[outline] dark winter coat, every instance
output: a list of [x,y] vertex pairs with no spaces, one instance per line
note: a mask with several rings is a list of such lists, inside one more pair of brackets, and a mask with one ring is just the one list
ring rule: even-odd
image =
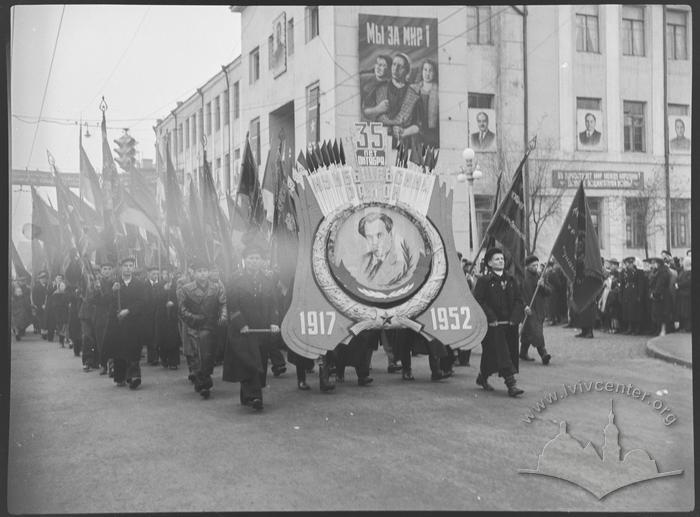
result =
[[691,270],[683,270],[678,276],[676,300],[676,320],[682,323],[681,324],[689,322],[692,317],[691,306]]
[[12,324],[12,328],[24,331],[31,322],[31,305],[30,296],[23,290],[21,295],[15,294],[13,288],[12,301],[11,320]]
[[272,275],[261,272],[254,274],[244,270],[236,273],[226,291],[228,315],[228,327],[223,369],[223,381],[235,382],[247,380],[263,373],[261,363],[260,346],[271,346],[271,334],[241,334],[240,330],[247,325],[249,329],[269,329],[271,324],[280,325],[278,291]]
[[[146,306],[147,296],[145,285],[133,276],[128,286],[123,279],[119,279],[120,289],[118,294],[109,288],[110,308],[109,317],[105,336],[103,353],[106,358],[123,359],[129,362],[139,361],[141,353],[141,343],[139,339],[140,327],[142,323],[142,317]],[[129,309],[129,314],[120,321],[117,317],[119,310]]]
[[644,272],[634,268],[631,270],[625,270],[621,277],[621,311],[622,321],[628,324],[636,324],[641,321],[643,310],[643,304],[646,297],[647,282]]
[[521,334],[521,341],[534,346],[537,348],[544,346],[543,323],[546,315],[545,312],[546,301],[551,296],[552,292],[551,286],[545,281],[544,285],[537,289],[537,284],[540,277],[541,276],[526,269],[523,284],[523,302],[525,305],[529,304],[536,289],[537,293],[533,304],[530,306],[532,313],[525,320]]
[[[180,341],[178,319],[178,309],[176,291],[176,280],[165,284],[159,284],[159,288],[155,291],[155,337],[157,348],[160,352],[161,356],[166,352],[179,349],[180,345]],[[168,302],[173,302],[172,306],[168,307]]]
[[665,265],[659,265],[655,273],[650,276],[649,289],[649,298],[651,302],[651,319],[657,323],[664,323],[669,318],[671,306],[671,295],[669,287],[670,275],[668,269]]

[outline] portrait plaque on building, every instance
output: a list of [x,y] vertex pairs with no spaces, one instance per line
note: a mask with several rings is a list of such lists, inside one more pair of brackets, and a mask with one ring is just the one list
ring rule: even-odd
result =
[[275,78],[285,72],[287,68],[287,56],[286,33],[286,14],[284,11],[274,19],[272,26],[273,31],[272,36],[272,47],[270,51],[270,67]]
[[299,170],[293,175],[296,185],[293,196],[297,212],[299,235],[299,250],[291,305],[282,324],[283,339],[294,351],[306,357],[316,358],[366,329],[410,328],[430,340],[437,340],[454,348],[469,349],[481,342],[487,330],[486,316],[472,296],[455,249],[451,220],[453,196],[435,174],[416,167],[377,166],[355,167],[339,162],[308,170]]

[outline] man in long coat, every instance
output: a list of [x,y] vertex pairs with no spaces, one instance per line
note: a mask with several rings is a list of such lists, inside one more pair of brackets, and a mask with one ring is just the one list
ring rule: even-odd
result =
[[140,327],[147,300],[147,295],[145,285],[134,277],[135,258],[129,257],[121,261],[121,276],[112,286],[111,304],[107,332],[105,339],[104,352],[107,358],[113,359],[114,369],[114,381],[119,387],[128,384],[131,389],[136,389],[141,383],[140,357],[141,353]]
[[101,368],[100,375],[106,375],[108,372],[108,358],[105,353],[105,344],[110,317],[112,301],[112,288],[114,281],[114,262],[106,256],[100,259],[100,268],[99,275],[92,294],[92,303],[94,306],[94,317],[93,322],[94,326],[96,350],[96,361]]
[[523,316],[523,303],[521,289],[516,280],[504,270],[505,262],[502,250],[498,248],[491,248],[485,253],[484,260],[488,267],[487,273],[477,279],[473,295],[487,316],[488,326],[487,334],[482,342],[482,354],[480,368],[476,383],[489,392],[494,389],[487,381],[489,375],[497,373],[504,378],[509,396],[514,397],[525,393],[516,386],[515,374],[518,370],[518,326]]
[[225,325],[227,318],[226,296],[222,284],[209,280],[209,266],[204,260],[193,261],[194,281],[186,284],[178,291],[178,307],[179,315],[185,325],[186,331],[184,352],[187,360],[195,390],[204,398],[208,398],[213,384],[212,375],[215,363],[216,351],[216,334],[218,327]]
[[227,291],[229,318],[228,332],[223,369],[223,380],[229,382],[240,382],[240,401],[242,405],[249,406],[256,410],[263,409],[262,389],[266,384],[267,365],[271,347],[274,346],[271,334],[279,332],[280,318],[277,299],[278,295],[272,276],[263,272],[265,248],[264,244],[253,241],[247,245],[243,253],[244,269],[235,274]]
[[654,335],[665,335],[666,331],[665,327],[671,307],[671,296],[669,286],[670,273],[662,258],[653,258],[651,261],[651,272],[649,284],[649,298],[651,302],[651,318],[653,325]]
[[177,303],[177,279],[164,269],[161,273],[161,283],[156,293],[155,330],[156,347],[159,354],[161,365],[172,370],[177,370],[180,363],[180,349],[181,339],[179,333],[179,325]]
[[146,359],[148,364],[156,367],[159,363],[157,345],[155,337],[157,321],[156,316],[156,308],[158,293],[162,286],[159,280],[159,269],[155,267],[148,268],[148,274],[145,283],[147,299],[142,322],[142,334],[143,344],[146,348]]
[[[552,290],[539,270],[539,259],[534,255],[530,255],[525,260],[525,272],[523,284],[523,300],[526,305],[524,310],[526,315],[521,334],[521,346],[519,358],[528,361],[535,360],[529,357],[528,352],[531,345],[535,347],[544,365],[550,364],[551,356],[546,350],[543,330],[546,308],[546,299],[550,297]],[[534,302],[529,306],[534,294],[535,296]]]
[[646,292],[646,277],[643,271],[637,269],[635,257],[631,256],[623,259],[624,269],[621,278],[621,300],[622,322],[625,327],[623,333],[636,335],[641,333],[642,310],[642,306]]
[[48,294],[48,273],[45,271],[41,271],[38,275],[31,292],[31,302],[33,314],[33,324],[35,328],[35,334],[37,330],[40,332],[43,339],[47,339],[46,317],[45,313]]

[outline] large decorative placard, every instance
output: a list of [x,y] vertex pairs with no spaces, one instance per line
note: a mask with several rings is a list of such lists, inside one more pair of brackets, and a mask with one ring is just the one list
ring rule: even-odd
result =
[[332,146],[325,145],[317,160],[312,156],[306,160],[308,167],[297,169],[293,175],[296,186],[293,196],[297,212],[299,247],[292,302],[282,324],[283,337],[288,346],[303,357],[316,358],[366,329],[408,328],[451,347],[467,349],[477,345],[486,334],[487,324],[485,315],[471,294],[459,261],[452,236],[451,218],[453,197],[444,184],[440,185],[436,174],[419,167],[366,167],[355,169],[333,158]]

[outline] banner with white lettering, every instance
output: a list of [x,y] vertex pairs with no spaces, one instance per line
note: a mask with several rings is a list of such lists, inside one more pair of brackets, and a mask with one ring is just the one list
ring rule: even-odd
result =
[[392,147],[396,148],[401,143],[419,152],[421,145],[439,147],[439,109],[437,27],[437,18],[416,18],[383,16],[359,14],[359,60],[362,120],[369,122],[381,122],[392,139]]

